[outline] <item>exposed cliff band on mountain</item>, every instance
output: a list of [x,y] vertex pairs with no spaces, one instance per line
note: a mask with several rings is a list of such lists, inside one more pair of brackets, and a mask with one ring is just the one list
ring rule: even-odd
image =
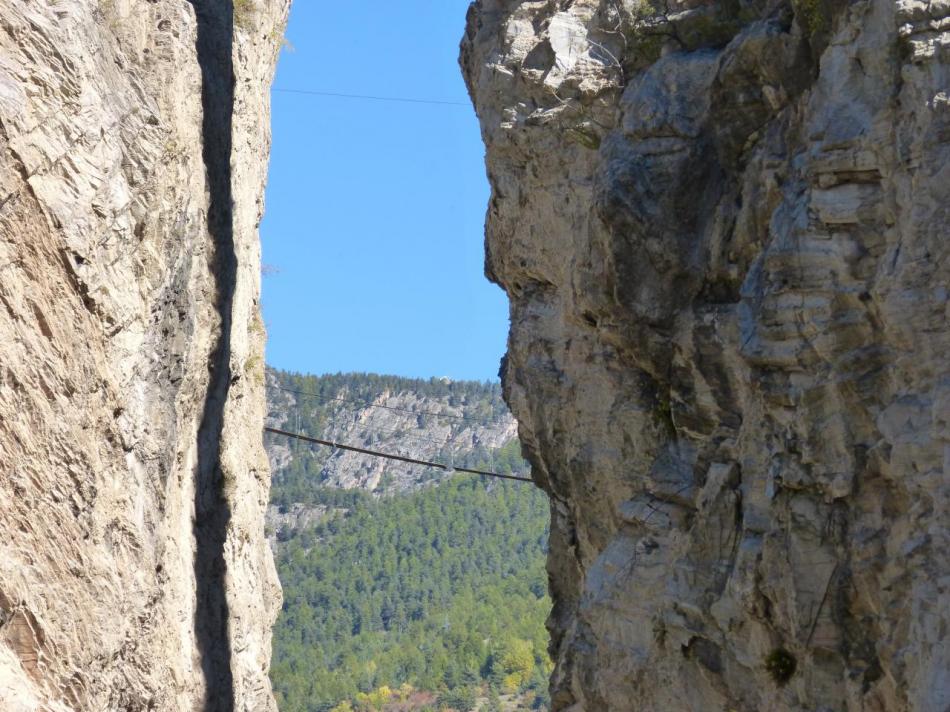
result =
[[263,331],[258,312],[259,252],[257,237],[269,139],[269,87],[287,9],[287,0],[235,2],[204,0],[64,0],[56,3],[0,0],[0,528],[0,707],[4,710],[273,710],[267,672],[279,590],[263,529],[269,477],[259,429],[264,416]]
[[[380,449],[384,452],[458,466],[470,466],[483,460],[486,467],[492,467],[494,453],[509,445],[520,464],[516,423],[502,400],[500,384],[436,379],[422,380],[372,374],[301,375],[268,368],[267,373],[267,425],[354,446]],[[274,477],[308,478],[316,485],[347,489],[356,488],[386,494],[413,489],[445,473],[432,469],[341,450],[306,446],[282,436],[267,436],[266,445]]]
[[908,710],[942,712],[950,707],[950,482],[946,453],[950,451],[950,329],[947,325],[950,234],[950,5],[942,0],[783,1],[477,0],[470,10],[461,61],[480,118],[493,192],[487,218],[487,271],[511,296],[511,333],[503,383],[539,481],[554,501],[551,540],[553,706],[561,710]]

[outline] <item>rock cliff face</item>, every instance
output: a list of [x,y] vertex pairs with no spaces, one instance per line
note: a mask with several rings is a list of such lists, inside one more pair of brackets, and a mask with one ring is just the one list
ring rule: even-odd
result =
[[165,0],[0,0],[0,464],[0,710],[273,710],[267,671],[279,589],[263,530],[269,478],[260,432],[264,411],[257,230],[269,137],[268,90],[287,9],[287,0],[244,0],[232,2]]
[[506,392],[539,481],[553,501],[550,576],[555,605],[551,620],[555,710],[910,710],[942,712],[950,708],[950,304],[950,4],[943,0],[666,0],[478,0],[470,10],[461,61],[480,118],[493,191],[487,219],[487,271],[510,295],[512,325],[504,376]]

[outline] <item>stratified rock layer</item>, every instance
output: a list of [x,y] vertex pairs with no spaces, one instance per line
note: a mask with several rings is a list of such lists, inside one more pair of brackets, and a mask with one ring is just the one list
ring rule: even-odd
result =
[[487,271],[510,295],[512,326],[503,380],[537,479],[553,500],[551,548],[553,699],[557,710],[906,710],[944,712],[950,707],[950,305],[950,4],[943,0],[780,1],[478,0],[470,10],[461,61],[480,117],[493,192],[487,218]]
[[31,710],[273,710],[267,670],[279,589],[264,535],[263,515],[270,481],[259,432],[263,418],[263,330],[258,311],[259,253],[257,238],[269,140],[268,90],[287,7],[286,0],[239,1],[233,24],[231,3],[208,0],[0,0],[0,709],[12,712]]

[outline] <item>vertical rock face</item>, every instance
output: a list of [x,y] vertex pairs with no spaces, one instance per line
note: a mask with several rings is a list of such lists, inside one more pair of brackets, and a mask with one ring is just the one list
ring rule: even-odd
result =
[[257,239],[269,140],[268,91],[287,9],[287,0],[244,0],[233,3],[205,0],[62,0],[58,2],[0,0],[0,708],[4,710],[273,710],[267,675],[272,624],[280,591],[263,533],[269,479],[260,430],[263,419],[263,329],[259,314],[259,249]]
[[948,710],[950,701],[950,329],[947,323],[950,240],[950,4],[942,0],[721,0],[478,0],[469,13],[461,60],[481,122],[493,192],[487,218],[487,273],[510,294],[512,326],[503,380],[538,480],[552,498],[553,698],[558,710]]

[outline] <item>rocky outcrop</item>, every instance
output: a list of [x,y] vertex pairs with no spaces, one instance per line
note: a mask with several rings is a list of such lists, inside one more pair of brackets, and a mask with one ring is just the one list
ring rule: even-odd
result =
[[[359,388],[359,394],[346,387],[315,395],[282,386],[287,373],[267,369],[267,425],[331,441],[422,460],[460,466],[493,468],[495,453],[518,437],[516,422],[502,401],[499,387],[472,382],[455,382],[457,393],[437,395],[415,388],[420,382],[412,379],[391,377],[392,385],[377,385],[356,373],[349,376]],[[416,489],[443,475],[441,471],[353,452],[308,445],[280,436],[267,435],[265,444],[272,473],[278,478],[299,458],[313,475],[313,482],[325,487],[345,489],[361,489],[385,495]],[[286,523],[269,517],[269,523],[276,528]]]
[[487,272],[511,298],[511,331],[504,383],[537,479],[552,498],[550,576],[555,605],[551,618],[555,710],[909,710],[939,712],[950,709],[950,379],[948,305],[950,230],[950,5],[942,0],[666,0],[477,0],[470,9],[461,62],[480,118],[492,191],[487,220]]
[[265,519],[268,538],[268,544],[276,554],[279,544],[287,538],[305,530],[312,528],[337,514],[345,515],[348,510],[344,508],[332,508],[325,505],[310,505],[296,502],[286,507],[271,504],[267,509]]
[[274,710],[267,674],[279,589],[263,530],[269,478],[260,432],[264,411],[257,227],[261,214],[269,130],[268,90],[287,8],[286,0],[244,0],[232,2],[161,0],[65,0],[53,3],[0,0],[0,412],[0,707],[4,710]]

